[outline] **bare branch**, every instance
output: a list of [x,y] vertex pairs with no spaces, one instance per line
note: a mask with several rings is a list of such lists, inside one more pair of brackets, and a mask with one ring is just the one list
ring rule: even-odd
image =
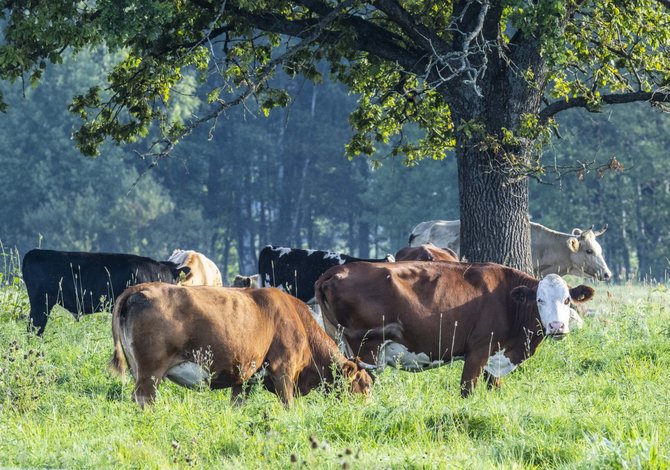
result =
[[606,173],[610,172],[616,174],[624,173],[626,169],[622,163],[613,155],[606,163],[598,163],[594,160],[583,162],[577,159],[574,164],[564,165],[553,165],[550,167],[545,167],[548,171],[547,173],[553,174],[553,179],[549,180],[543,178],[539,175],[529,175],[542,184],[551,185],[560,181],[568,175],[573,174],[577,177],[579,181],[584,181],[586,175],[590,173],[595,173],[598,179],[602,179]]
[[504,173],[511,181],[515,181],[525,178],[531,178],[543,185],[553,185],[560,182],[566,177],[570,175],[576,176],[579,181],[584,181],[587,174],[595,173],[597,179],[602,179],[606,173],[622,174],[627,170],[624,166],[614,155],[606,163],[599,163],[595,160],[584,161],[576,160],[572,163],[561,165],[554,164],[550,166],[541,165],[541,154],[536,158],[529,160],[516,160],[512,162],[507,159],[489,161],[488,168],[484,171],[489,172]]
[[[429,44],[432,52],[424,77],[429,88],[438,88],[457,78],[462,78],[462,82],[467,85],[471,85],[478,96],[483,96],[478,81],[486,73],[488,65],[488,57],[492,50],[499,47],[494,40],[489,41],[484,38],[484,26],[490,3],[486,0],[468,0],[460,13],[455,15],[447,30],[457,37],[461,38],[460,42],[455,41],[458,45],[458,49],[453,49],[446,52],[437,49],[431,40]],[[480,7],[474,18],[474,23],[470,24],[468,28],[461,28],[470,9],[475,3]]]

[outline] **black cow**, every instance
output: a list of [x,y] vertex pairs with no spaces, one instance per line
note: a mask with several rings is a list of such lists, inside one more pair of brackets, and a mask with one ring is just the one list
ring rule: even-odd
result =
[[27,290],[31,307],[29,330],[36,330],[38,335],[42,335],[50,312],[54,305],[59,304],[72,313],[75,317],[103,310],[130,285],[155,281],[174,283],[179,279],[181,274],[188,275],[190,267],[179,267],[174,263],[166,261],[156,261],[149,258],[129,254],[109,253],[70,252],[36,249],[28,252],[23,259],[23,277]]
[[361,259],[346,255],[328,251],[296,249],[266,245],[259,254],[259,281],[260,287],[280,287],[288,293],[305,302],[314,301],[315,292],[314,287],[315,283],[320,276],[331,267],[358,261],[379,262],[392,262],[396,260],[390,254],[382,259]]

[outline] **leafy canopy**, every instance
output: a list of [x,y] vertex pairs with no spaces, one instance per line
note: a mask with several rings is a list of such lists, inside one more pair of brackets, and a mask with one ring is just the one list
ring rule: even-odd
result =
[[[96,155],[106,137],[123,144],[147,135],[152,124],[157,124],[165,139],[161,152],[166,152],[195,127],[219,117],[231,107],[254,98],[263,114],[290,101],[287,91],[272,86],[270,80],[280,66],[290,75],[302,74],[318,82],[322,77],[317,64],[327,60],[331,74],[361,97],[350,120],[355,132],[347,149],[349,155],[373,153],[378,143],[391,143],[391,153],[404,155],[408,163],[424,157],[443,158],[446,150],[455,148],[457,131],[477,130],[478,122],[454,122],[453,106],[474,99],[496,100],[494,90],[481,87],[485,77],[507,76],[529,89],[540,89],[545,98],[540,110],[523,115],[512,129],[501,129],[504,140],[539,137],[560,111],[578,106],[595,112],[606,104],[645,101],[667,106],[670,75],[670,3],[666,0],[542,0],[538,1],[414,0],[335,1],[331,0],[123,0],[36,2],[25,0],[0,0],[3,42],[0,46],[0,78],[37,84],[48,63],[60,64],[64,55],[102,46],[125,55],[109,72],[108,81],[75,97],[69,109],[82,119],[82,126],[75,134],[75,143],[84,154]],[[197,118],[175,119],[170,109],[172,99],[184,82],[196,77],[203,100]],[[523,60],[530,53],[540,53],[547,67],[539,77]],[[418,126],[423,132],[421,140],[406,138],[407,126]],[[7,109],[0,90],[0,111]]]

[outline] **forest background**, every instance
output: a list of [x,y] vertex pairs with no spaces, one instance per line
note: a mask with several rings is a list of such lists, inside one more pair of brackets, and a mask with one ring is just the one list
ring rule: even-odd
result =
[[[255,273],[258,251],[266,244],[340,251],[362,257],[379,257],[405,246],[411,229],[422,220],[459,218],[456,163],[449,153],[441,160],[425,160],[410,166],[380,147],[372,160],[364,157],[348,160],[344,151],[352,132],[346,121],[358,98],[331,81],[316,85],[304,79],[278,76],[275,80],[292,95],[292,103],[265,116],[253,101],[232,110],[211,126],[202,126],[177,147],[170,157],[154,162],[142,159],[154,136],[126,147],[104,146],[100,158],[85,158],[75,148],[71,136],[79,121],[66,110],[73,96],[104,80],[104,70],[116,61],[109,53],[82,53],[62,67],[49,68],[40,86],[32,89],[27,83],[0,84],[9,105],[9,112],[0,116],[0,238],[6,250],[16,248],[21,255],[35,247],[66,250],[128,252],[166,260],[174,248],[200,250],[215,261],[229,280],[234,273]],[[545,150],[546,173],[531,181],[530,219],[560,231],[609,225],[601,240],[607,262],[617,279],[637,278],[666,280],[670,269],[670,158],[670,117],[640,104],[618,106],[601,113],[565,112],[558,119],[561,131]],[[181,89],[171,112],[184,118],[194,113],[207,98],[197,94],[195,81]],[[601,169],[615,158],[623,167],[623,171]],[[574,163],[583,164],[584,171],[574,171]],[[565,166],[573,170],[561,174]]]

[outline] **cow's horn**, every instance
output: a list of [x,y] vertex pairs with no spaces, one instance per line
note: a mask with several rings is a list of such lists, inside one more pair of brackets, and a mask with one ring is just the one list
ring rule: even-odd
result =
[[594,232],[595,237],[596,236],[599,236],[603,234],[607,229],[608,228],[608,224],[605,224],[601,230]]
[[357,363],[360,368],[367,370],[376,370],[378,367],[375,365],[369,364],[361,360],[358,360]]

